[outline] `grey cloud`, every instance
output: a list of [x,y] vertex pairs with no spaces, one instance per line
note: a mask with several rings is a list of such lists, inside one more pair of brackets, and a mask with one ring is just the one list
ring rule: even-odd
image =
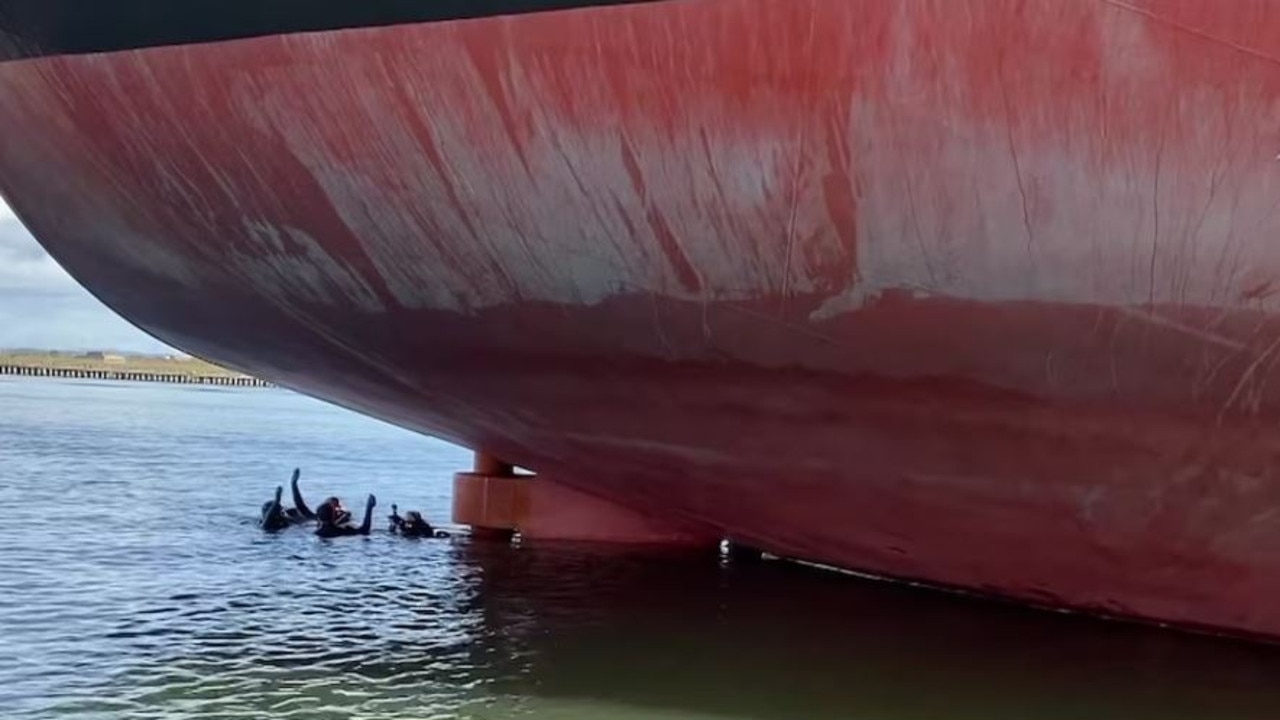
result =
[[36,241],[34,243],[20,222],[12,218],[0,218],[0,262],[36,262],[49,257]]
[[0,288],[27,290],[33,292],[57,292],[69,295],[84,292],[39,245],[17,220],[0,218]]
[[68,275],[43,249],[16,219],[0,213],[0,348],[103,349],[155,352],[168,351],[165,346],[128,323],[98,301]]

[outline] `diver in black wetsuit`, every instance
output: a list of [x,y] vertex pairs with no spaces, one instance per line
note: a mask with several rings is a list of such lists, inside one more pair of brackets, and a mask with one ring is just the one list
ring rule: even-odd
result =
[[435,530],[422,516],[419,511],[408,511],[403,519],[398,513],[398,507],[393,504],[392,513],[389,517],[390,521],[390,530],[393,534],[397,533],[405,537],[447,537],[444,533]]
[[281,504],[282,488],[277,486],[274,499],[263,504],[261,514],[260,525],[264,530],[277,531],[296,524],[301,524],[315,519],[315,515],[307,506],[303,499],[298,485],[300,477],[300,470],[295,468],[291,480],[291,489],[294,504],[294,508],[286,508]]
[[363,523],[358,527],[354,527],[349,524],[350,513],[343,509],[337,497],[332,497],[316,508],[315,517],[317,522],[316,535],[322,537],[336,537],[354,535],[366,535],[370,533],[373,509],[376,505],[376,497],[370,493],[367,499]]
[[292,524],[290,517],[282,506],[280,501],[283,490],[282,486],[276,487],[274,499],[263,504],[260,521],[260,527],[264,530],[272,532],[286,528]]

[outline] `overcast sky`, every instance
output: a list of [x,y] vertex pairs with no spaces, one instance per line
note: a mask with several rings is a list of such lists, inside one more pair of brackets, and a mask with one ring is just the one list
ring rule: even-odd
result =
[[167,348],[106,308],[62,270],[24,228],[4,201],[0,198],[0,348],[30,348],[72,350],[108,349],[147,352],[165,352]]

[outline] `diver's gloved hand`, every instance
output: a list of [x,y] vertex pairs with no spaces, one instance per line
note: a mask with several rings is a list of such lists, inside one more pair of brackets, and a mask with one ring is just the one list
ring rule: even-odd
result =
[[377,503],[375,495],[369,493],[366,503],[366,510],[371,510],[375,507]]

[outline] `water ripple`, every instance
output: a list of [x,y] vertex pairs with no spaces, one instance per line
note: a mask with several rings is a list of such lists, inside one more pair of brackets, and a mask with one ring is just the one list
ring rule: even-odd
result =
[[469,460],[458,450],[282,392],[256,390],[204,393],[178,388],[0,380],[0,496],[12,499],[5,519],[23,532],[0,535],[0,707],[14,720],[130,718],[265,718],[396,720],[406,718],[701,718],[905,720],[1145,720],[1270,720],[1280,716],[1280,652],[947,599],[775,565],[720,565],[711,557],[652,556],[599,548],[494,546],[458,540],[403,542],[384,534],[327,543],[300,530],[265,536],[254,525],[255,509],[296,464],[304,468],[304,488],[315,497],[336,492],[356,504],[366,491],[440,519],[448,515],[450,474]]

